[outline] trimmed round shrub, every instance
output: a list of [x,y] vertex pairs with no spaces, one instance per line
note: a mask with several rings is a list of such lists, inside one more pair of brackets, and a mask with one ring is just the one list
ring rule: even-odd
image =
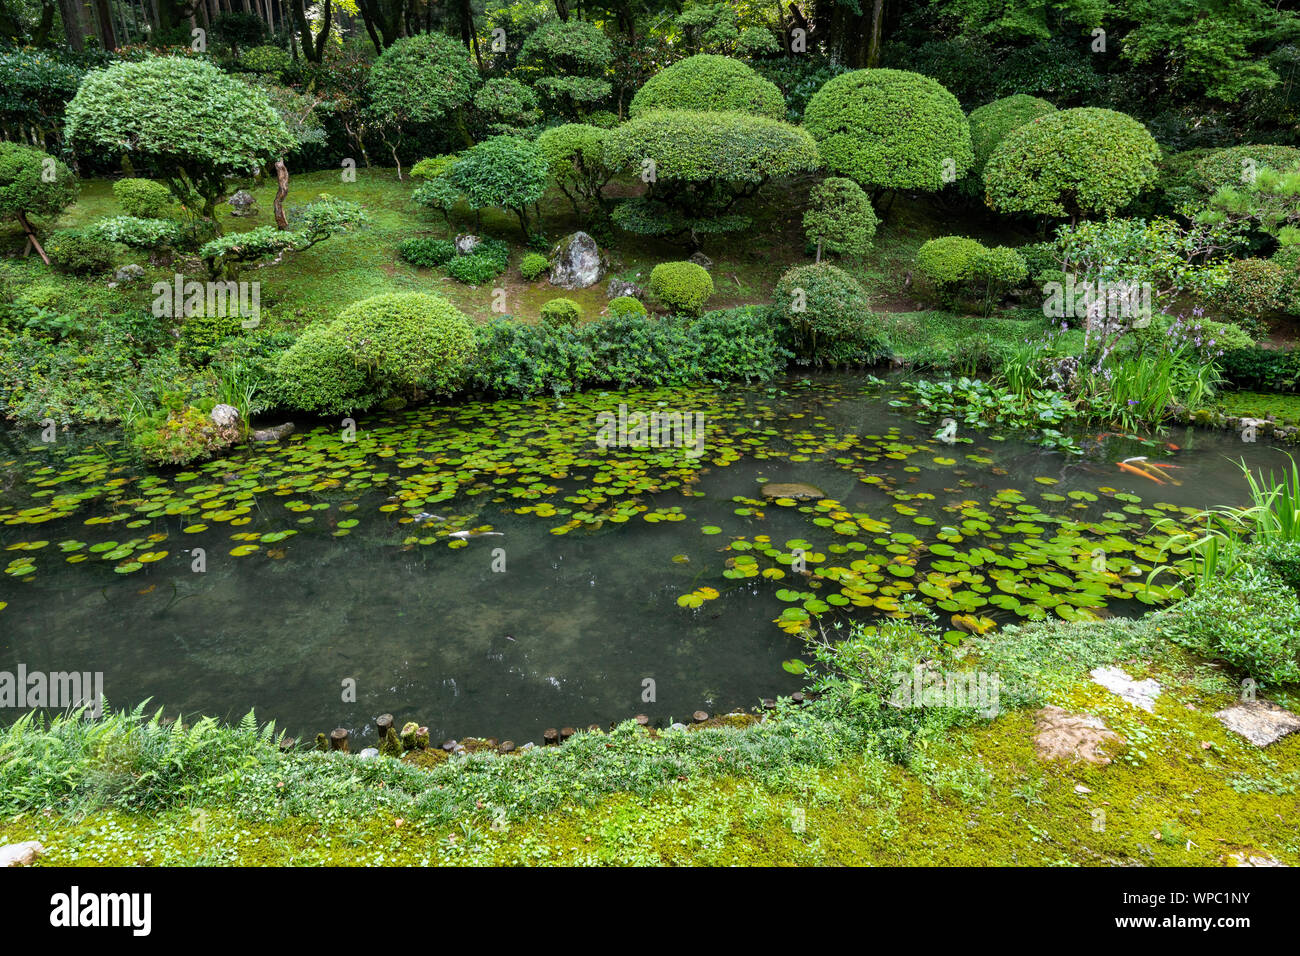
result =
[[314,413],[345,413],[370,407],[380,399],[370,389],[367,372],[355,363],[346,343],[341,336],[333,332],[331,325],[316,325],[306,330],[280,357],[271,384],[277,402],[289,408]]
[[660,263],[652,269],[647,286],[648,291],[670,312],[699,315],[714,291],[713,281],[707,270],[695,263],[686,261]]
[[141,178],[123,178],[113,184],[113,194],[124,213],[128,216],[143,219],[155,219],[170,203],[172,198],[169,188],[164,184]]
[[975,279],[977,266],[988,250],[978,241],[964,237],[948,236],[927,241],[919,249],[916,258],[917,269],[938,289],[950,288]]
[[1225,267],[1227,280],[1220,294],[1221,304],[1231,312],[1255,319],[1284,307],[1284,293],[1289,277],[1283,266],[1272,260],[1252,258],[1229,261]]
[[1015,249],[1004,246],[983,248],[976,258],[974,264],[974,278],[1007,288],[1015,288],[1025,281],[1029,274],[1026,259]]
[[808,240],[813,243],[820,243],[823,250],[842,255],[862,256],[870,249],[878,224],[878,219],[867,195],[853,180],[841,177],[830,177],[813,188],[810,195],[811,204],[803,219],[803,224]]
[[828,81],[809,101],[803,124],[816,140],[823,162],[831,171],[851,178],[864,188],[937,190],[968,173],[973,161],[970,126],[956,98],[937,81],[917,73],[888,69],[865,69],[842,74]]
[[268,45],[254,47],[242,53],[239,58],[239,67],[250,72],[270,74],[279,77],[289,70],[292,64],[292,60],[288,52],[279,47]]
[[462,384],[475,348],[474,327],[467,317],[441,296],[423,293],[387,293],[365,299],[346,307],[329,327],[330,333],[339,336],[356,366],[368,370],[380,389],[386,392],[411,393],[423,388],[437,393],[450,393]]
[[461,196],[460,192],[443,177],[437,177],[420,182],[412,192],[413,201],[425,208],[438,210],[446,220],[450,221],[450,213],[455,207]]
[[550,169],[539,147],[533,142],[512,135],[499,135],[482,141],[462,153],[446,176],[446,181],[462,192],[471,208],[480,209],[494,206],[514,211],[527,235],[526,207],[538,201],[545,191]]
[[1266,144],[1248,144],[1226,148],[1195,152],[1200,154],[1185,172],[1167,186],[1167,194],[1171,200],[1179,200],[1197,204],[1207,200],[1223,187],[1240,188],[1249,183],[1261,168],[1269,168],[1282,172],[1300,168],[1300,148]]
[[[12,142],[0,141],[0,220],[17,219],[21,217],[54,217],[75,200],[79,190],[79,182],[67,165],[37,149]],[[47,181],[46,168],[52,168],[55,174],[52,181]]]
[[634,118],[654,110],[677,109],[708,111],[735,111],[784,120],[787,112],[784,99],[779,89],[741,61],[729,57],[707,54],[698,54],[677,62],[650,77],[633,98],[629,107],[629,115]]
[[824,262],[818,264],[797,266],[787,271],[779,280],[773,294],[775,316],[789,327],[796,353],[803,361],[818,364],[838,364],[873,361],[887,354],[887,343],[879,325],[871,312],[866,294],[858,282],[836,266]]
[[1056,111],[1056,107],[1045,100],[1024,94],[1017,94],[990,102],[972,111],[969,117],[974,162],[971,172],[977,177],[981,176],[990,156],[1007,134],[1033,120]]
[[1060,261],[1057,247],[1055,242],[1045,241],[1044,242],[1032,243],[1018,247],[1016,251],[1021,255],[1026,264],[1029,278],[1037,282],[1045,272],[1059,270],[1060,266]]
[[410,168],[409,174],[412,179],[421,179],[430,180],[440,178],[449,172],[459,158],[459,154],[451,153],[422,159]]
[[112,267],[114,255],[111,244],[78,230],[59,230],[52,234],[44,245],[53,266],[60,271],[74,275],[95,275],[104,273]]
[[531,282],[536,280],[546,273],[549,268],[549,261],[547,257],[539,253],[529,252],[522,257],[519,266],[520,275],[527,281]]
[[376,59],[366,78],[373,113],[381,119],[398,123],[433,123],[469,101],[478,79],[478,73],[465,46],[458,40],[441,33],[423,33],[396,40]]
[[475,94],[473,100],[475,108],[481,112],[497,127],[526,127],[536,122],[540,117],[537,97],[533,90],[513,78],[494,78],[486,81]]
[[1129,204],[1156,179],[1159,147],[1144,125],[1125,114],[1101,108],[1076,108],[1044,115],[1010,132],[994,150],[983,172],[987,204],[1000,212],[1067,218],[1115,213]]
[[543,324],[549,327],[556,327],[575,326],[580,322],[583,314],[581,307],[571,299],[560,297],[547,302],[540,308],[540,318]]
[[609,301],[608,306],[609,315],[614,318],[643,317],[648,316],[648,311],[642,301],[630,296],[619,296]]

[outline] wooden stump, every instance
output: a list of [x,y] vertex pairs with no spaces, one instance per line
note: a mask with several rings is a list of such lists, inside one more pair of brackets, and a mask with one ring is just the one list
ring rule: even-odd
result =
[[330,750],[335,751],[349,752],[349,731],[343,728],[338,728],[330,732],[329,739]]
[[702,723],[708,720],[709,716],[707,712],[700,710],[694,711],[693,718],[694,722],[698,723]]
[[543,733],[543,745],[557,745],[559,741],[559,731],[555,728],[548,728]]

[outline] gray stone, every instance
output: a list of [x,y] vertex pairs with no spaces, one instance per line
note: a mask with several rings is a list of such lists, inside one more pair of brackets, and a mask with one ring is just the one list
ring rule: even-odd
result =
[[1260,747],[1265,747],[1300,729],[1300,717],[1293,713],[1267,701],[1259,700],[1240,701],[1228,708],[1215,713],[1215,717],[1226,727]]
[[376,759],[379,755],[379,750],[375,748],[364,748],[359,755],[360,759],[365,760]]
[[210,417],[214,424],[221,428],[226,429],[234,427],[239,422],[240,414],[236,407],[226,404],[218,404],[212,410]]
[[454,242],[455,248],[458,255],[469,255],[473,253],[481,242],[480,237],[470,234],[463,234],[455,237]]
[[1131,704],[1150,713],[1154,711],[1154,702],[1161,692],[1161,685],[1153,679],[1146,679],[1142,681],[1135,681],[1122,669],[1115,667],[1097,667],[1089,673],[1094,682],[1116,694]]
[[29,865],[46,852],[42,844],[37,841],[28,841],[21,843],[11,844],[0,847],[0,868]]
[[239,216],[252,216],[255,212],[254,207],[256,203],[256,199],[249,192],[241,189],[231,196],[227,203],[232,207],[232,215]]
[[144,268],[136,264],[127,264],[117,269],[114,274],[115,281],[121,283],[127,283],[140,280],[145,276],[145,272]]
[[761,486],[764,497],[771,498],[820,499],[827,497],[819,487],[810,484],[798,482],[768,482]]
[[295,432],[295,426],[291,421],[278,426],[253,431],[250,436],[251,440],[257,442],[266,442],[279,441]]
[[687,261],[691,262],[700,266],[706,270],[711,271],[713,267],[713,261],[701,252],[697,251],[690,256]]
[[617,278],[611,278],[608,284],[606,292],[608,299],[623,297],[630,297],[640,299],[644,298],[644,292],[639,286],[629,281]]
[[687,729],[686,725],[680,722],[676,722],[671,724],[669,729],[677,731],[686,731]]
[[579,231],[564,238],[552,249],[549,281],[556,287],[567,289],[587,288],[600,281],[605,271],[605,261],[595,240],[587,233]]

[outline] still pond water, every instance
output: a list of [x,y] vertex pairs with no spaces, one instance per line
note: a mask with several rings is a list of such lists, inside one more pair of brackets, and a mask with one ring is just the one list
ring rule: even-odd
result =
[[[34,431],[0,435],[0,671],[101,671],[110,707],[151,699],[168,711],[238,718],[250,709],[301,736],[342,725],[370,740],[380,713],[428,724],[435,739],[475,735],[535,741],[548,726],[603,724],[644,712],[658,723],[743,706],[799,688],[780,663],[801,655],[804,626],[878,618],[910,594],[933,608],[955,641],[962,630],[1029,618],[1139,613],[1170,594],[1142,587],[1171,523],[1185,526],[1193,509],[1246,502],[1236,458],[1267,469],[1285,460],[1277,450],[1223,433],[1175,429],[1153,444],[1077,433],[1086,455],[1065,455],[991,432],[963,430],[952,445],[893,405],[888,390],[847,374],[767,386],[605,393],[356,416],[355,437],[333,423],[311,425],[281,444],[253,447],[204,465],[151,472],[134,465],[110,433],[63,434],[50,446]],[[702,458],[678,449],[599,448],[597,415],[627,409],[704,415],[708,430]],[[808,482],[824,492],[823,500],[767,499],[761,482]],[[1121,470],[1115,462],[1139,454],[1162,464],[1163,483]]]

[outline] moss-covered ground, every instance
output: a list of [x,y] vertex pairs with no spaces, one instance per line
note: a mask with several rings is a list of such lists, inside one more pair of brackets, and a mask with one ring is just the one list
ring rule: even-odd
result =
[[436,827],[390,815],[323,823],[302,815],[252,820],[233,809],[180,807],[150,816],[107,810],[63,817],[51,811],[20,814],[0,822],[0,842],[39,839],[49,851],[42,865],[540,865],[1110,865],[1235,866],[1234,853],[1300,866],[1300,838],[1294,826],[1300,806],[1300,734],[1262,750],[1223,728],[1211,715],[1234,700],[1236,685],[1219,669],[1175,652],[1160,664],[1127,663],[1133,677],[1156,677],[1166,689],[1150,715],[1083,678],[1060,683],[1048,698],[1058,706],[1099,716],[1125,740],[1108,766],[1043,761],[1034,751],[1034,709],[1013,710],[984,725],[950,730],[901,767],[866,751],[825,769],[794,769],[772,784],[741,777],[682,779],[646,797],[617,792],[587,803],[570,801],[547,813],[508,819],[480,806],[455,823]]

